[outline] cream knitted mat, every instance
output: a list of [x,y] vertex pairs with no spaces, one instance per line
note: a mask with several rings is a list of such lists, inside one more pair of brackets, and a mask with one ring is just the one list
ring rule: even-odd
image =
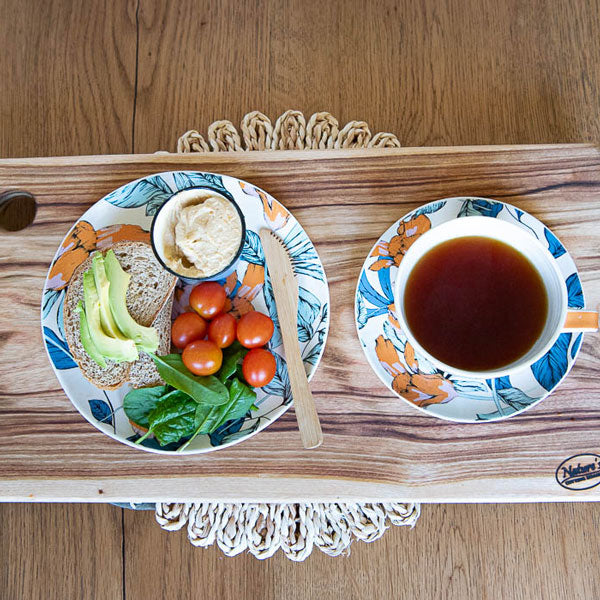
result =
[[[420,504],[394,502],[386,503],[344,504],[340,503],[276,504],[200,502],[196,503],[156,503],[156,519],[163,529],[174,531],[187,527],[189,541],[195,546],[206,547],[216,543],[226,556],[233,556],[245,551],[260,559],[268,558],[280,549],[290,560],[303,561],[316,547],[330,556],[348,554],[353,540],[371,542],[382,536],[389,525],[414,526],[420,514]],[[377,133],[373,137],[367,123],[363,121],[351,121],[340,129],[338,122],[329,112],[314,113],[307,122],[301,111],[289,110],[277,118],[274,127],[268,117],[257,111],[246,114],[241,121],[241,135],[229,120],[216,121],[208,127],[207,141],[197,130],[190,130],[179,138],[176,149],[179,153],[234,151],[322,149],[376,147],[400,147],[398,139],[392,133]]]

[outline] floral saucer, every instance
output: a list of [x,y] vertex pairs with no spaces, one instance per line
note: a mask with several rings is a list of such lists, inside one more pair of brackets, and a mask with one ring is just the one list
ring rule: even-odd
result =
[[[197,436],[182,453],[189,454],[207,452],[237,443],[262,430],[286,411],[291,401],[291,392],[272,288],[268,274],[265,278],[265,259],[258,232],[264,226],[278,232],[290,254],[299,289],[298,332],[303,359],[309,379],[315,372],[324,350],[329,324],[329,296],[327,280],[320,260],[310,238],[292,214],[268,193],[248,183],[229,176],[187,171],[160,173],[131,182],[115,190],[97,202],[76,222],[59,247],[47,275],[42,300],[42,319],[43,339],[56,375],[65,392],[82,416],[104,433],[132,447],[160,453],[172,453],[178,449],[172,445],[161,447],[153,438],[147,438],[139,445],[134,444],[139,436],[133,429],[122,408],[123,397],[129,389],[128,384],[109,392],[99,390],[82,375],[69,350],[63,326],[63,306],[68,283],[74,270],[96,249],[102,250],[121,240],[137,240],[149,242],[152,219],[159,207],[175,192],[192,187],[210,189],[234,200],[243,212],[247,228],[243,252],[234,272],[221,282],[227,291],[233,313],[240,315],[254,308],[270,315],[276,327],[268,346],[276,356],[277,370],[273,381],[258,391],[255,411],[249,412],[242,418],[224,423],[214,434]],[[172,318],[189,309],[188,300],[192,285],[185,285],[180,279],[175,290]]]
[[395,314],[393,292],[398,265],[409,248],[423,233],[451,219],[476,215],[492,217],[516,224],[545,244],[556,261],[567,287],[569,309],[584,308],[584,296],[575,264],[565,248],[552,232],[533,216],[509,204],[482,198],[460,197],[433,202],[412,211],[389,228],[374,245],[361,270],[355,298],[355,317],[359,339],[370,365],[385,385],[398,396],[424,412],[446,420],[462,422],[477,422],[501,420],[519,413],[537,404],[555,389],[568,373],[574,363],[582,342],[583,333],[562,333],[549,351],[538,361],[510,376],[484,380],[466,379],[438,369],[414,350],[400,327]]

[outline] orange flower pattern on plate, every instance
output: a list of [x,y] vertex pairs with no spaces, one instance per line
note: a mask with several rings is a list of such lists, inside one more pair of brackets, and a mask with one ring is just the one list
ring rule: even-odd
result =
[[419,373],[419,366],[412,346],[407,340],[404,352],[404,358],[407,368],[401,363],[398,351],[391,340],[387,339],[381,334],[376,340],[375,350],[378,358],[383,367],[393,378],[392,387],[395,392],[416,405],[420,407],[447,402],[457,395],[452,383],[440,373],[430,374]]
[[237,273],[234,271],[227,279],[224,286],[231,303],[230,309],[233,314],[237,318],[250,311],[254,310],[252,302],[260,293],[264,285],[264,267],[253,263],[248,263],[246,271],[239,287],[238,282]]
[[405,222],[400,222],[397,230],[397,234],[390,239],[389,242],[381,241],[377,244],[371,253],[370,257],[381,257],[369,266],[370,270],[375,271],[393,266],[399,266],[403,257],[415,241],[423,234],[431,228],[431,223],[429,218],[425,214],[421,214]]
[[289,220],[290,214],[286,208],[278,202],[269,197],[265,192],[243,182],[240,182],[240,186],[244,193],[253,196],[258,196],[262,202],[265,219],[271,226],[275,230],[283,228]]
[[103,250],[120,241],[142,241],[150,243],[150,234],[137,225],[119,224],[95,230],[91,224],[86,221],[79,221],[62,243],[59,256],[52,265],[48,278],[48,288],[57,291],[64,289],[70,280],[73,273],[88,257],[95,250]]

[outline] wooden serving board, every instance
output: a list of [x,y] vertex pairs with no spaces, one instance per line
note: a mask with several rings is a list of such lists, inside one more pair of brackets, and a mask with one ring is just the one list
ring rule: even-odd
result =
[[[600,339],[587,334],[577,364],[557,391],[535,408],[501,423],[455,424],[422,414],[388,392],[368,366],[356,336],[353,305],[357,276],[372,243],[392,222],[421,204],[445,197],[471,195],[489,197],[513,203],[547,223],[567,246],[579,268],[588,307],[597,307],[600,300],[600,151],[591,145],[559,145],[366,150],[137,155],[0,160],[0,190],[23,189],[36,195],[39,206],[36,222],[19,233],[0,232],[0,498],[7,500],[140,501],[208,499],[270,501],[335,500],[488,501],[600,500],[600,486],[580,491],[563,489],[555,479],[556,468],[568,457],[582,453],[600,453]],[[324,432],[324,444],[316,450],[303,451],[292,410],[259,435],[233,447],[205,455],[168,457],[136,451],[101,434],[81,417],[61,390],[45,354],[40,331],[40,299],[47,268],[64,234],[88,207],[110,191],[131,180],[152,173],[180,169],[204,170],[236,176],[266,189],[294,212],[317,246],[328,276],[331,294],[331,328],[324,358],[312,385]]]

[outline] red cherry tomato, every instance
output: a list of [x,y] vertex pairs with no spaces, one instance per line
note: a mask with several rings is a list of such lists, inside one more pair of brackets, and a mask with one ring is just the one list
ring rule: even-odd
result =
[[190,305],[198,314],[206,319],[211,319],[223,310],[227,296],[223,287],[216,282],[202,282],[193,288],[189,300]]
[[194,312],[187,312],[178,316],[172,324],[171,335],[173,345],[181,349],[185,348],[191,342],[205,338],[207,331],[207,323],[201,316]]
[[243,315],[240,319],[237,326],[237,339],[245,348],[254,348],[263,346],[271,339],[274,329],[273,321],[268,316],[256,311],[252,311]]
[[223,313],[218,315],[209,323],[208,330],[208,338],[216,344],[220,348],[225,348],[229,346],[235,341],[236,337],[237,322],[234,316],[229,313]]
[[242,372],[247,383],[253,387],[261,387],[267,385],[274,377],[276,370],[276,360],[272,353],[265,349],[261,348],[256,348],[249,351],[244,358],[242,365]]
[[213,342],[209,340],[197,340],[186,346],[182,354],[182,360],[187,369],[194,374],[204,376],[211,375],[217,372],[221,368],[223,357],[221,349]]

